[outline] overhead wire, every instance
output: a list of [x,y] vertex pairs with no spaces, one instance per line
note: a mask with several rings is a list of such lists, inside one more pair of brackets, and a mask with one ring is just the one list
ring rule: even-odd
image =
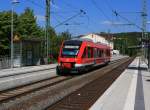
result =
[[110,4],[109,0],[105,0],[106,5],[107,5],[110,10],[113,10],[113,8]]
[[44,7],[33,0],[25,0],[33,4],[34,5],[35,5],[40,8],[45,10],[45,7]]
[[[71,11],[71,14],[72,12],[77,12],[77,11],[82,10],[72,5],[65,1],[63,2],[65,6],[66,5],[67,7],[71,9],[75,9],[73,11]],[[42,5],[36,2],[34,0],[28,0],[28,2],[32,3],[34,5],[42,9],[45,10],[45,7],[43,7]],[[51,12],[52,14],[54,14],[59,17],[65,19],[66,17],[61,16],[60,14],[64,13],[65,14],[66,12],[54,12],[55,11]],[[87,16],[87,13],[85,17],[87,18],[87,27],[89,28],[89,22],[90,22],[90,20],[89,17]],[[56,17],[54,17],[55,19],[58,23],[61,23],[61,21],[60,20],[56,19]],[[90,28],[89,30],[91,30]],[[56,25],[55,28],[56,28]],[[59,14],[59,13],[61,13]],[[68,13],[68,12],[67,12]],[[66,20],[65,20],[66,21]],[[69,24],[69,23],[68,23]]]
[[74,6],[65,1],[63,1],[64,5],[66,5],[68,8],[76,10],[74,11],[77,12],[79,11],[77,7]]
[[107,20],[111,21],[111,20],[105,13],[97,4],[95,1],[96,0],[91,0],[92,3],[95,7],[95,9],[96,7],[100,14],[102,14]]
[[143,28],[142,28],[138,25],[135,23],[131,21],[125,17],[119,14],[118,12],[114,11],[113,11],[116,16],[118,16],[123,19],[127,21],[127,22],[132,24],[139,29],[143,31]]
[[67,22],[71,20],[72,19],[73,19],[78,16],[82,14],[87,14],[82,10],[80,10],[80,12],[72,16],[60,23],[55,26],[54,28],[56,28],[61,25],[62,25]]
[[[79,8],[71,4],[70,4],[67,2],[66,1],[63,2],[65,6],[66,6],[72,10],[72,9],[75,9],[75,11],[74,10],[72,12],[76,12],[80,10],[84,10]],[[83,15],[83,17],[86,17],[87,18],[87,26],[86,27],[89,27],[89,17],[87,16],[87,11],[86,14]],[[70,23],[65,23],[68,24],[68,25],[65,26],[69,26],[70,25]],[[80,23],[80,25],[84,25]],[[74,23],[73,23],[74,24]],[[75,25],[74,26],[75,26]]]
[[[33,0],[29,0],[27,1],[38,7],[44,10],[45,10],[45,7],[44,7],[38,3]],[[58,12],[51,11],[50,13],[52,14],[56,14],[58,15],[56,16],[62,17],[60,18],[65,18],[61,16],[61,15],[57,14],[58,13]],[[61,22],[55,17],[55,20],[59,23]],[[61,12],[60,11],[60,13],[61,13]]]
[[[141,30],[143,30],[140,26],[135,23],[131,21],[127,18],[121,15],[119,11],[118,13],[115,9],[114,11],[114,8],[110,5],[109,0],[105,0],[105,4],[106,3],[108,7],[116,17],[120,17],[122,19],[128,22],[127,26],[129,23],[129,25],[133,25]],[[142,13],[140,12],[122,12],[125,13]],[[118,18],[118,19],[119,19],[120,18]]]

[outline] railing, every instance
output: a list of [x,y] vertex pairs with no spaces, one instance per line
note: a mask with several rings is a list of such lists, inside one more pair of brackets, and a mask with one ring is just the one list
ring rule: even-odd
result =
[[1,57],[0,55],[0,69],[3,69],[10,68],[11,64],[11,62],[10,57],[6,56]]

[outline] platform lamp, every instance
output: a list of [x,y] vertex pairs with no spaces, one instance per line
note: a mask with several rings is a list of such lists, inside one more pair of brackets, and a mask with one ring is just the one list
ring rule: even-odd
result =
[[13,68],[14,64],[14,60],[13,62],[14,58],[14,52],[13,54],[14,50],[12,49],[14,49],[13,38],[14,31],[13,28],[14,26],[13,25],[14,17],[13,19],[14,14],[13,16],[14,10],[14,5],[19,3],[20,2],[16,0],[12,0],[11,5],[12,3],[11,7],[12,5],[11,14],[11,68]]

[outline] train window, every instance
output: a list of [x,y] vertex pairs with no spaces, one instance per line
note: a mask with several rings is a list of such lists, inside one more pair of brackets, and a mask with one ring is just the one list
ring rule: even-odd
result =
[[101,57],[105,57],[105,50],[101,50]]
[[82,58],[86,58],[86,50],[88,49],[85,48],[83,53]]
[[97,57],[99,57],[99,49],[97,49]]
[[94,53],[94,58],[97,58],[98,56],[97,52],[97,48],[94,48],[94,52],[93,55]]
[[62,50],[62,57],[68,58],[66,57],[71,58],[77,57],[79,50],[80,46],[76,45],[64,45],[63,49]]
[[104,50],[99,49],[98,52],[98,56],[101,57],[102,57],[103,51]]
[[106,56],[108,56],[108,50],[104,51],[106,52]]
[[91,49],[92,48],[88,47],[88,58],[91,58]]
[[109,56],[110,56],[110,50],[107,49],[106,51],[106,55]]
[[93,53],[94,49],[95,48],[91,47],[91,58],[93,58]]

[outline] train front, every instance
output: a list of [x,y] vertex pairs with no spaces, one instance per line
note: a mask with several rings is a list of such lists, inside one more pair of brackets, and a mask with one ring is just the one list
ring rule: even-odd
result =
[[76,68],[75,66],[76,62],[77,64],[79,60],[79,56],[78,55],[80,51],[80,47],[82,43],[82,41],[76,40],[70,40],[66,41],[62,44],[59,55],[58,60],[58,64],[56,72],[57,70],[57,74],[70,73],[78,73],[80,69],[81,68]]

